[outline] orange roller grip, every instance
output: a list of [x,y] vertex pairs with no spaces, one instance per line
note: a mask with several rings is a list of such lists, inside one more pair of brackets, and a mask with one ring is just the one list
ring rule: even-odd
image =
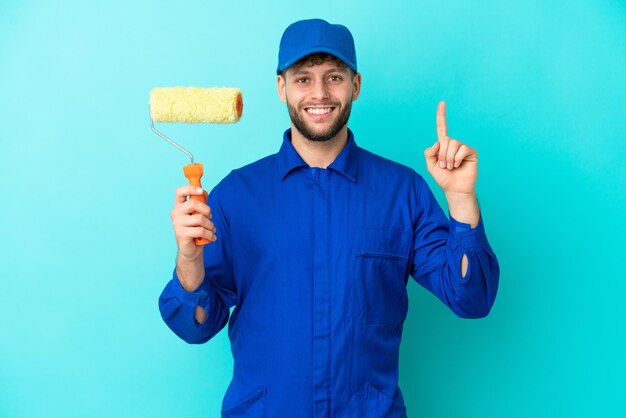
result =
[[[189,185],[196,186],[202,188],[201,182],[201,178],[203,174],[203,167],[202,163],[190,163],[183,167],[184,175],[189,181]],[[208,239],[202,237],[194,238],[195,244],[199,246],[207,244],[210,242]],[[190,199],[198,200],[206,204],[205,198],[203,193],[203,195],[191,195]],[[196,214],[199,212],[195,212],[192,214]]]

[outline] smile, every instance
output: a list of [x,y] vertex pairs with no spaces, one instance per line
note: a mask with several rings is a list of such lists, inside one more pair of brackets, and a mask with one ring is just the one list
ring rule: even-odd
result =
[[335,107],[308,107],[306,108],[305,109],[306,113],[312,118],[316,120],[319,120],[327,118],[331,112],[332,113],[335,109]]

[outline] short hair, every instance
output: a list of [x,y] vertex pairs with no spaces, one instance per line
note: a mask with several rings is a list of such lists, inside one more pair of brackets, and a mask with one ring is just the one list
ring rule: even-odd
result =
[[[339,67],[343,69],[347,69],[352,81],[356,73],[345,62],[333,55],[328,53],[322,52],[318,52],[316,53],[310,54],[300,59],[290,66],[289,68],[294,67],[298,67],[302,66],[306,64],[307,67],[311,67],[315,65],[321,65],[322,63],[330,61],[334,63]],[[287,69],[280,71],[280,75],[285,79],[285,73]]]

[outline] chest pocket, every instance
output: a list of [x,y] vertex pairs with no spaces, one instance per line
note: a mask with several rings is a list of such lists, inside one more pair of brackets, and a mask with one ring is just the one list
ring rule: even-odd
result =
[[408,308],[408,300],[406,286],[409,268],[409,253],[411,242],[411,232],[400,229],[362,228],[356,231],[353,249],[354,269],[354,295],[353,304],[355,321],[362,326],[370,326],[393,325],[405,320]]

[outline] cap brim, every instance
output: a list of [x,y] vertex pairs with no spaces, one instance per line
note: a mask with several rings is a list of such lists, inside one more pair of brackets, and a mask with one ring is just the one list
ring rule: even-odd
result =
[[319,52],[325,52],[330,54],[338,58],[351,68],[355,72],[357,72],[356,66],[347,59],[342,54],[338,53],[330,48],[322,47],[314,47],[301,51],[292,57],[292,59],[287,62],[282,69],[277,69],[277,76],[282,71],[284,71],[294,64],[296,62],[302,58],[308,55]]

